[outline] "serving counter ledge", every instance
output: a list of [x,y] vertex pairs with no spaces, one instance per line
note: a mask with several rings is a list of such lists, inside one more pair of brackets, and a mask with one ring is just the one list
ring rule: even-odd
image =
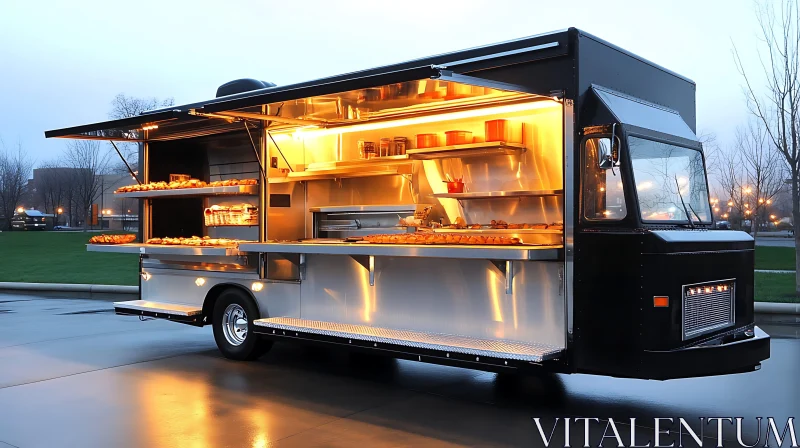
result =
[[210,256],[237,256],[241,252],[236,247],[230,246],[189,246],[132,243],[128,244],[87,244],[87,251],[92,252],[131,253],[142,254],[165,255],[187,255]]
[[347,243],[326,243],[276,242],[274,243],[243,243],[239,244],[239,250],[243,252],[305,254],[348,255],[403,257],[456,258],[464,259],[557,261],[562,259],[563,245],[550,245],[534,246],[528,245],[506,246],[476,245],[425,245],[403,244]]

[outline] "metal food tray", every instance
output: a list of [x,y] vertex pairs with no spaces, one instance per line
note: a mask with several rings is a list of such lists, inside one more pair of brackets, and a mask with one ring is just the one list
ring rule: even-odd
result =
[[500,260],[546,260],[555,261],[561,258],[563,245],[543,245],[539,246],[527,245],[502,246],[482,245],[438,245],[355,243],[332,243],[320,244],[296,242],[274,243],[240,243],[239,250],[243,252],[272,253],[319,254],[334,255],[361,255],[409,257],[450,258]]
[[171,197],[207,196],[228,195],[258,195],[258,185],[239,185],[237,186],[225,186],[213,187],[191,188],[140,191],[119,193],[114,193],[114,197],[119,198],[148,198]]
[[147,254],[160,255],[188,255],[211,256],[237,256],[241,251],[234,246],[189,246],[130,243],[128,244],[87,244],[87,251],[92,252],[123,253]]

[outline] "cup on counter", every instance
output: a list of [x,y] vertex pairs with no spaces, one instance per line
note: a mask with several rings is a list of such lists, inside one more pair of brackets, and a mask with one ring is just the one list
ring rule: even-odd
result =
[[456,179],[453,181],[447,181],[446,180],[448,193],[463,193],[464,191],[464,182],[460,179]]

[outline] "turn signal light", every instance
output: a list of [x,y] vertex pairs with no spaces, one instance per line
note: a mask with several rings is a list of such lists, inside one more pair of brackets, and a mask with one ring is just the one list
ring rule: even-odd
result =
[[653,299],[654,307],[668,307],[669,305],[669,297],[667,296],[654,296]]

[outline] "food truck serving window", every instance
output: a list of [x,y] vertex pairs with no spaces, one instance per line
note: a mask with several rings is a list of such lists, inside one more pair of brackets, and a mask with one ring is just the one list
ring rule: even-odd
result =
[[703,158],[701,151],[631,136],[628,140],[629,152],[642,221],[661,222],[665,221],[710,223],[711,217]]

